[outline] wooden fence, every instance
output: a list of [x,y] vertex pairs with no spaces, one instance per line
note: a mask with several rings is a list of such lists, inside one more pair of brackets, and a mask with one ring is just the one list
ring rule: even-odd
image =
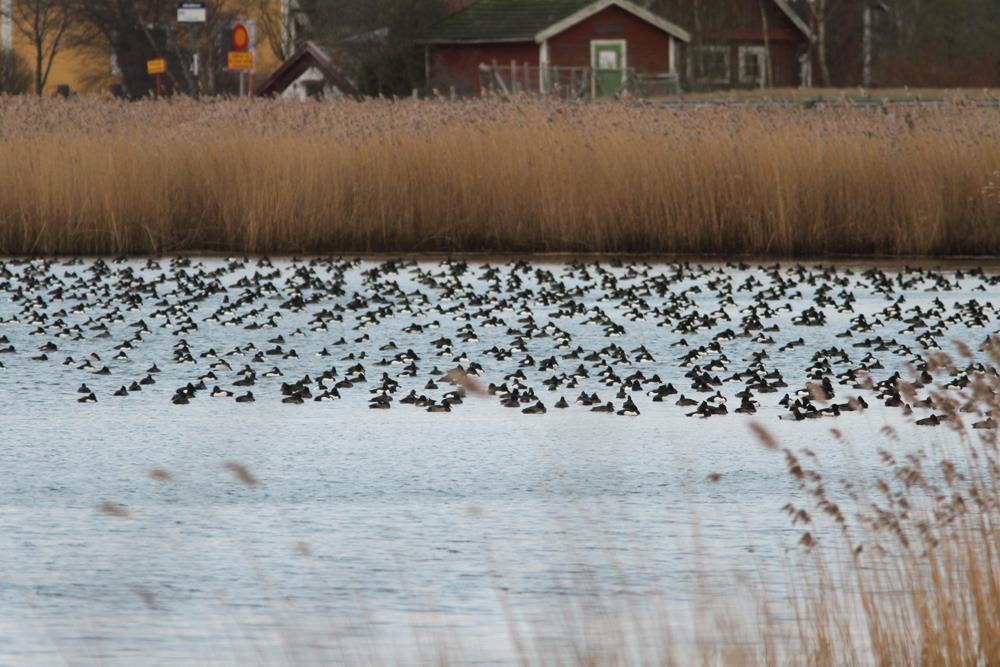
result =
[[[587,67],[532,66],[527,63],[512,62],[503,66],[494,62],[490,64],[480,64],[480,91],[504,95],[523,94],[551,95],[566,99],[579,99],[592,97],[594,93],[594,69]],[[673,95],[680,93],[680,83],[678,75],[673,73],[645,73],[630,68],[625,71],[622,86],[614,95],[626,95],[638,97],[655,97]]]

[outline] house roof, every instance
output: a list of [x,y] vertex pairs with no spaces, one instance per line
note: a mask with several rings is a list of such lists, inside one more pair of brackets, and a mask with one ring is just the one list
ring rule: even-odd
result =
[[437,24],[422,41],[429,43],[521,42],[533,42],[536,35],[544,29],[591,4],[594,0],[480,0],[473,4],[447,17]]
[[616,6],[633,14],[684,41],[690,41],[690,35],[684,30],[629,0],[480,0],[447,17],[437,24],[421,42],[426,43],[487,43],[510,42],[540,42],[610,6]]
[[315,67],[323,73],[326,80],[336,86],[344,95],[351,96],[357,95],[357,91],[354,85],[334,64],[331,58],[313,42],[307,41],[279,66],[258,89],[257,95],[264,97],[274,95],[280,95],[306,71],[311,67]]
[[629,0],[594,0],[569,16],[539,32],[535,37],[535,41],[540,43],[562,32],[570,27],[611,6],[615,6],[631,14],[669,34],[685,42],[691,42],[691,35],[680,27],[668,21],[661,16]]
[[779,8],[789,19],[809,40],[813,39],[812,31],[809,27],[797,12],[793,10],[786,0],[773,0]]

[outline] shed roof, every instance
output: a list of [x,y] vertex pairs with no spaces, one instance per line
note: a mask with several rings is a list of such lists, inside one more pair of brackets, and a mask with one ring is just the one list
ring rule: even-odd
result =
[[312,67],[318,68],[323,74],[326,80],[336,86],[344,95],[353,96],[357,94],[355,86],[335,65],[332,60],[324,51],[311,41],[308,41],[301,46],[285,61],[278,68],[259,88],[257,94],[261,96],[279,95],[285,90],[307,70]]

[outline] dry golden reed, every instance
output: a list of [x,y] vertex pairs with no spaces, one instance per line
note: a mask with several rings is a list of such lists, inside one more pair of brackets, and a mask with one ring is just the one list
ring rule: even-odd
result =
[[368,102],[192,101],[125,103],[94,99],[64,100],[0,99],[0,254],[65,253],[152,253],[173,251],[294,252],[412,252],[427,251],[737,253],[764,255],[886,254],[895,255],[997,254],[1000,250],[1000,114],[957,101],[936,106],[858,108],[663,108],[650,103],[568,104],[552,101]]

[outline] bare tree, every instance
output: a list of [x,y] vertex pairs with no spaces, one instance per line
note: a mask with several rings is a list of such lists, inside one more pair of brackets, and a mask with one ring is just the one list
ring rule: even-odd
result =
[[18,0],[11,5],[9,16],[14,27],[20,33],[30,42],[34,51],[34,88],[37,95],[42,95],[56,57],[64,45],[64,40],[72,24],[70,7],[66,0]]
[[13,49],[0,49],[0,94],[17,95],[24,94],[31,89],[33,82],[32,72],[22,58]]
[[764,3],[767,0],[759,0],[759,5],[764,41],[764,52],[765,56],[761,74],[760,84],[762,88],[767,88],[772,86],[774,77],[771,50],[770,27],[767,14],[767,10]]
[[815,37],[815,52],[820,71],[822,86],[829,86],[831,81],[828,55],[829,47],[828,33],[830,20],[840,0],[807,0],[806,5],[808,10],[811,28]]
[[[70,4],[80,25],[74,46],[93,52],[96,57],[113,58],[121,94],[129,98],[138,98],[148,94],[151,88],[151,81],[146,72],[146,60],[153,58],[166,58],[168,62],[166,77],[169,90],[195,96],[200,93],[211,94],[219,92],[219,74],[225,62],[221,42],[222,28],[237,17],[247,15],[253,0],[216,0],[209,4],[208,19],[205,24],[178,27],[176,20],[176,0],[57,0]],[[192,64],[196,53],[199,61],[198,76],[194,76]]]
[[283,61],[293,54],[296,49],[301,45],[304,31],[300,28],[304,17],[304,11],[299,0],[281,0],[277,3],[273,0],[253,0],[258,30],[267,41],[268,45],[279,60]]

